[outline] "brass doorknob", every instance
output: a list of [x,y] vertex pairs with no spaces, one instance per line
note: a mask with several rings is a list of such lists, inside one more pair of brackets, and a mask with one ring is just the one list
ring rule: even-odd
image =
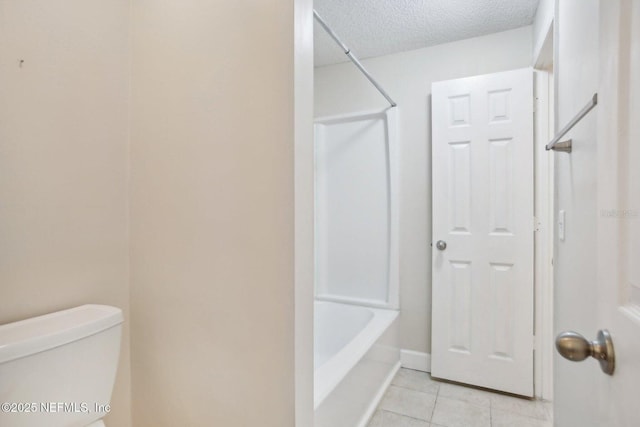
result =
[[577,362],[582,361],[591,356],[599,361],[602,371],[609,375],[613,375],[615,368],[615,353],[611,336],[607,330],[600,330],[597,335],[597,339],[591,342],[584,338],[581,334],[571,331],[563,332],[556,337],[556,348],[563,357],[569,360]]

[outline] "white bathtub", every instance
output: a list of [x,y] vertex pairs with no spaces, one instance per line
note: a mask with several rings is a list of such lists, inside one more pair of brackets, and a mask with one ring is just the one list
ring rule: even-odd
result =
[[379,309],[322,301],[315,301],[314,332],[314,381],[315,427],[356,427],[366,425],[384,392],[400,365],[399,334],[398,312],[394,310]]

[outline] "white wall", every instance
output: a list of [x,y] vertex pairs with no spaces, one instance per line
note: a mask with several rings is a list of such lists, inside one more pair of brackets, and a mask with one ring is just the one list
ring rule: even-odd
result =
[[136,427],[215,426],[292,427],[294,421],[294,0],[223,2],[192,0],[168,2],[136,0],[133,9],[133,126],[131,142],[131,281],[132,315],[133,419]]
[[540,52],[543,48],[544,42],[548,32],[553,23],[555,12],[555,0],[540,0],[536,13],[532,27],[533,27],[533,41],[532,45],[533,49],[533,56],[535,60],[538,57]]
[[73,0],[61,1],[39,0],[24,1],[0,0],[0,324],[89,303],[114,305],[123,309],[125,320],[120,362],[112,402],[112,412],[107,418],[107,424],[116,427],[130,427],[129,309],[127,207],[128,106],[130,81],[129,16],[130,4],[129,0]]
[[[597,324],[597,245],[598,214],[597,201],[597,109],[585,116],[566,136],[573,140],[572,154],[555,153],[555,211],[565,210],[565,239],[560,241],[557,225],[554,252],[554,333],[573,329],[592,339],[597,330],[609,326]],[[599,0],[562,0],[557,3],[558,7],[556,17],[557,32],[554,68],[556,79],[556,129],[561,129],[577,114],[598,90],[600,61],[599,56]],[[563,359],[556,353],[554,361],[554,387],[555,423],[560,426],[570,425],[591,426],[598,424],[598,408],[584,403],[591,402],[592,391],[600,386],[599,381],[604,376],[598,368],[589,363],[573,363]]]
[[[531,66],[532,27],[529,26],[496,34],[365,60],[364,65],[398,103],[400,146],[401,197],[400,218],[401,237],[400,246],[401,314],[402,348],[424,353],[430,353],[431,303],[431,163],[430,88],[432,82]],[[315,117],[384,108],[389,105],[351,63],[344,63],[315,69]]]

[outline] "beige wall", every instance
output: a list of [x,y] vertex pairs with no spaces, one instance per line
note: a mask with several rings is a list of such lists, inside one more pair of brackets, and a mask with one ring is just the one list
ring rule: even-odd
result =
[[[518,29],[412,51],[364,60],[364,64],[398,104],[399,112],[401,189],[400,224],[401,231],[400,252],[402,348],[430,354],[431,302],[431,165],[430,90],[432,82],[531,66],[532,27]],[[386,101],[356,69],[351,63],[315,68],[315,117],[383,108],[387,107]]]
[[[127,160],[129,68],[129,2],[125,0],[69,0],[62,2],[43,0],[0,0],[0,324],[86,303],[100,303],[122,307],[128,320]],[[130,379],[128,325],[127,321],[118,376],[112,402],[113,410],[107,421],[114,427],[130,427]]]
[[215,426],[293,426],[294,414],[294,254],[293,0],[233,2],[135,0],[133,14],[133,124],[131,151],[131,234],[134,422],[136,427]]

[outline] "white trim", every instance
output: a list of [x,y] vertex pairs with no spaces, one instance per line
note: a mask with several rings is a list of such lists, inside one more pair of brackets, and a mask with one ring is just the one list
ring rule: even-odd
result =
[[376,300],[372,300],[361,298],[354,298],[341,296],[337,295],[327,294],[316,294],[315,299],[321,301],[333,302],[337,303],[360,306],[361,307],[367,307],[380,309],[399,310],[396,308],[390,307],[390,303],[386,301]]
[[426,372],[431,372],[431,355],[427,353],[419,352],[411,350],[403,349],[401,351],[401,363],[403,368],[411,369]]
[[[535,234],[535,267],[534,276],[535,298],[535,337],[534,382],[535,396],[547,400],[553,400],[553,356],[554,352],[553,319],[553,241],[554,235],[553,194],[553,154],[543,148],[551,138],[554,131],[554,92],[553,73],[546,70],[553,67],[553,52],[540,51],[533,61],[537,64],[545,64],[545,70],[535,70],[535,95],[536,99],[535,122],[535,215],[539,222],[539,229]],[[553,18],[550,29],[543,40],[544,44],[553,46]]]
[[357,427],[366,427],[375,413],[376,410],[396,374],[401,367],[401,363],[402,362],[398,361],[389,373],[385,380],[381,385],[378,391],[365,412],[362,417],[360,421],[357,425]]
[[314,100],[313,33],[313,5],[311,0],[294,0],[293,8],[294,28],[293,40],[294,66],[294,112],[293,123],[294,151],[294,283],[294,397],[295,425],[301,427],[312,426],[314,417],[313,396],[314,391],[313,364],[313,323],[314,298],[313,279],[314,247],[313,242],[314,188],[313,161],[313,106]]

